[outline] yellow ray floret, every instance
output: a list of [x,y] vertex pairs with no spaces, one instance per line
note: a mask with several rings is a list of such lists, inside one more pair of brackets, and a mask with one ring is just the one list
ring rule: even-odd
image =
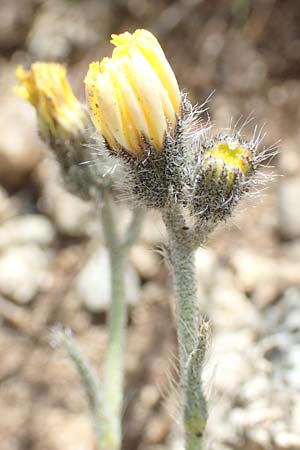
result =
[[83,132],[87,124],[86,119],[86,114],[82,105],[74,95],[66,77],[66,68],[59,64],[51,63],[35,62],[27,71],[20,65],[16,70],[16,76],[21,85],[14,89],[16,93],[29,102],[35,107],[42,128],[42,132],[46,130],[54,137],[66,139]]
[[116,46],[111,58],[104,58],[101,63],[91,63],[85,80],[87,99],[92,119],[96,127],[106,140],[112,149],[117,150],[122,147],[134,154],[139,155],[143,144],[143,135],[158,152],[162,150],[166,131],[172,133],[175,129],[177,118],[180,113],[180,93],[175,76],[157,40],[148,30],[138,30],[131,34],[127,32],[119,35],[112,35],[112,43]]
[[[222,142],[216,144],[213,148],[205,152],[205,156],[212,156],[218,161],[222,162],[226,165],[227,173],[227,186],[231,188],[234,178],[234,173],[237,168],[244,176],[248,175],[251,169],[251,151],[248,149],[243,147],[240,143],[236,142],[229,143],[227,142]],[[218,166],[221,167],[222,165]]]

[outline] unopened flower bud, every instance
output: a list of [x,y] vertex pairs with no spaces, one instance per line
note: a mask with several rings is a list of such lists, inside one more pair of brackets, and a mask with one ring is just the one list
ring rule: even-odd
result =
[[83,106],[74,95],[66,77],[66,69],[63,65],[55,63],[36,62],[32,64],[29,70],[25,70],[21,65],[16,70],[16,77],[22,85],[15,87],[15,92],[33,105],[36,110],[39,122],[39,130],[44,140],[71,140],[84,134],[88,123],[88,118]]
[[[168,197],[174,168],[178,171],[178,164],[171,162],[178,148],[179,131],[182,112],[182,101],[177,81],[160,45],[157,40],[148,30],[136,30],[132,35],[128,32],[118,35],[112,35],[112,43],[116,45],[111,58],[104,58],[101,63],[97,62],[90,64],[89,70],[85,79],[87,100],[92,120],[96,128],[105,140],[107,149],[124,162],[124,168],[127,176],[122,188],[128,189],[128,196],[134,199],[136,203],[156,208],[164,207]],[[173,180],[178,184],[178,173]]]
[[111,58],[104,58],[101,63],[97,62],[90,64],[89,70],[85,79],[88,104],[93,122],[106,141],[110,149],[116,151],[124,150],[138,157],[143,156],[145,148],[145,141],[158,153],[163,151],[166,133],[174,134],[178,115],[180,111],[180,93],[175,76],[158,41],[148,30],[136,30],[132,35],[128,32],[118,35],[112,35],[112,42],[116,47],[113,52]]
[[194,187],[193,185],[192,204],[193,211],[201,218],[211,222],[219,222],[229,215],[243,193],[247,190],[248,182],[254,170],[253,162],[254,156],[253,150],[253,145],[245,143],[239,136],[220,135],[204,143],[198,157]]
[[87,146],[89,139],[88,129],[90,122],[88,112],[75,96],[66,78],[66,69],[63,65],[55,63],[37,62],[32,64],[29,70],[25,70],[21,65],[16,69],[16,76],[20,83],[14,90],[19,95],[32,104],[36,111],[38,120],[38,126],[41,137],[53,151],[61,167],[64,180],[68,189],[75,194],[89,199],[91,185],[95,182],[96,172],[93,167],[89,167],[84,163],[91,158]]

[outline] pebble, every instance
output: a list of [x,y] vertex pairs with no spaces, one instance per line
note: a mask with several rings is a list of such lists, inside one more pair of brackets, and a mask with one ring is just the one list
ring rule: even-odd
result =
[[[32,425],[36,437],[38,448],[48,448],[52,450],[61,450],[62,448],[65,450],[90,450],[95,449],[95,439],[91,420],[87,413],[79,414],[71,413],[59,408],[55,408],[43,407],[42,412]],[[63,433],[56,433],[56,429],[63,429]],[[47,447],[44,446],[44,442],[48,443]]]
[[32,20],[33,10],[33,2],[29,0],[21,0],[17,2],[12,2],[9,0],[1,0],[0,7],[1,24],[0,31],[0,47],[2,51],[12,50],[22,45],[26,37],[26,33],[28,25]]
[[279,296],[286,287],[291,286],[300,286],[300,261],[290,261],[289,259],[282,257],[276,259],[264,255],[260,255],[250,250],[240,249],[235,251],[231,258],[231,263],[236,273],[236,279],[239,289],[244,292],[250,293],[253,301],[257,307],[262,308],[272,304]]
[[14,301],[19,304],[26,304],[32,301],[41,289],[48,283],[49,275],[47,271],[50,256],[37,245],[27,244],[29,245],[11,247],[3,252],[0,257],[0,292]]
[[281,184],[279,188],[278,197],[279,228],[281,233],[284,238],[289,239],[294,239],[300,237],[300,204],[299,200],[300,196],[300,177],[294,177],[296,178],[285,179]]
[[49,215],[53,221],[59,232],[71,237],[85,237],[90,236],[97,232],[101,229],[99,217],[98,220],[95,213],[95,208],[91,203],[84,201],[68,192],[60,186],[52,182],[46,186],[39,205],[42,211]]
[[276,433],[276,434],[274,438],[276,444],[282,449],[291,450],[298,450],[300,447],[300,434],[297,435],[293,433],[285,432]]
[[199,285],[204,285],[208,288],[210,287],[213,279],[216,272],[217,266],[217,262],[218,262],[216,253],[212,249],[199,247],[195,253],[195,257],[196,275]]
[[[42,144],[38,137],[36,129],[36,116],[32,107],[15,94],[9,92],[5,97],[1,97],[1,107],[2,113],[0,119],[0,133],[1,137],[0,148],[0,179],[2,184],[9,189],[16,189],[23,185],[28,175],[36,165],[41,155]],[[7,90],[10,92],[15,81],[12,83],[7,82]],[[9,69],[13,72],[13,66]]]
[[139,239],[141,242],[153,247],[161,247],[162,243],[166,242],[167,237],[166,236],[166,232],[165,227],[159,212],[155,210],[149,210],[145,218]]
[[246,326],[255,326],[259,327],[260,319],[258,314],[254,306],[242,292],[233,287],[224,287],[217,285],[212,288],[210,300],[208,307],[215,326],[221,329],[238,329],[243,328]]
[[2,223],[7,220],[12,218],[13,217],[17,214],[17,211],[16,202],[10,198],[5,190],[1,185],[0,187],[0,223]]
[[[94,254],[80,272],[75,283],[76,287],[76,292],[82,303],[90,312],[98,312],[105,311],[108,309],[110,302],[110,275],[109,254],[107,250],[102,248]],[[140,295],[139,280],[137,275],[131,265],[127,264],[125,278],[126,300],[129,304],[135,304],[139,299]]]
[[45,216],[36,214],[25,215],[8,220],[4,223],[2,225],[0,229],[0,249],[14,245],[16,246],[31,243],[46,247],[51,245],[55,238],[55,230],[52,224]]
[[129,257],[132,264],[141,278],[145,280],[153,280],[162,267],[161,259],[157,252],[152,248],[150,248],[142,244],[135,244],[130,250],[130,255]]

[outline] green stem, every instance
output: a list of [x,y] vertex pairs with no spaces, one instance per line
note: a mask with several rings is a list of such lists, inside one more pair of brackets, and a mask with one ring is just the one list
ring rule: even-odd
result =
[[111,300],[108,317],[108,342],[105,357],[104,383],[101,383],[96,373],[85,357],[80,351],[75,341],[69,333],[60,329],[54,330],[54,340],[63,345],[74,363],[80,375],[88,397],[90,409],[94,420],[97,439],[98,450],[120,450],[122,438],[121,420],[122,416],[124,364],[124,349],[127,313],[127,306],[125,296],[125,267],[127,251],[138,235],[144,214],[143,210],[133,210],[131,221],[123,236],[120,236],[116,225],[115,208],[110,189],[102,189],[103,201],[101,212],[101,219],[106,242],[109,254],[110,272]]
[[107,246],[109,251],[111,282],[111,301],[108,320],[108,341],[105,361],[104,388],[106,403],[109,415],[108,428],[106,434],[105,450],[118,450],[121,446],[122,433],[121,432],[121,418],[123,395],[123,361],[125,334],[125,329],[127,317],[127,308],[125,296],[125,285],[124,278],[126,253],[122,246],[116,227],[113,205],[110,193],[107,191],[104,192],[104,201],[102,209],[102,222]]
[[64,329],[61,327],[54,327],[52,330],[53,343],[55,346],[62,345],[73,362],[80,376],[88,398],[90,410],[93,418],[97,441],[99,448],[100,449],[105,438],[103,431],[103,424],[107,421],[106,412],[106,406],[104,401],[103,392],[98,375],[87,359],[84,354],[82,354],[77,344],[69,330]]
[[132,215],[131,220],[126,231],[125,232],[122,242],[122,246],[124,249],[128,249],[135,241],[140,232],[141,227],[145,216],[145,210],[142,208],[137,208],[132,211]]
[[[174,280],[176,304],[177,330],[178,343],[179,347],[181,384],[183,393],[185,440],[185,450],[201,450],[203,446],[203,435],[207,418],[207,410],[202,381],[202,368],[206,347],[203,343],[202,337],[204,328],[200,331],[200,320],[197,296],[193,243],[190,232],[181,210],[177,207],[165,213],[164,218],[169,236],[169,245],[170,257],[174,272]],[[203,340],[206,340],[206,332]]]

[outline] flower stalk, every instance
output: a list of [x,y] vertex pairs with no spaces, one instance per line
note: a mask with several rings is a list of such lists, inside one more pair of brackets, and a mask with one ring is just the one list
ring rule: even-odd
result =
[[51,344],[55,347],[62,346],[67,353],[70,359],[74,364],[80,376],[83,385],[85,389],[94,426],[98,448],[102,448],[102,444],[106,439],[103,423],[105,424],[107,417],[103,390],[98,375],[85,356],[80,350],[76,341],[73,337],[71,331],[67,329],[63,329],[61,326],[57,326],[52,329],[52,335]]
[[124,366],[124,350],[126,338],[127,304],[126,305],[125,276],[126,258],[128,249],[134,242],[138,236],[144,215],[144,210],[134,210],[129,225],[122,236],[117,229],[116,212],[110,189],[103,189],[103,203],[101,209],[101,220],[106,243],[109,252],[110,270],[111,300],[108,315],[108,324],[107,328],[108,338],[105,360],[104,377],[101,381],[85,356],[81,352],[73,337],[68,332],[57,329],[53,329],[54,340],[63,346],[76,367],[86,391],[90,410],[94,424],[98,450],[120,450],[122,441],[122,418],[123,396]]
[[185,450],[201,450],[203,446],[203,435],[207,419],[207,408],[202,379],[202,372],[207,344],[207,326],[200,318],[200,313],[198,305],[195,272],[194,247],[190,229],[186,223],[182,209],[178,205],[165,211],[163,215],[169,238],[169,256],[173,268],[176,308],[176,323],[180,362],[180,379],[183,398],[183,417],[185,437]]
[[123,394],[123,367],[125,331],[127,316],[127,307],[125,299],[125,291],[124,274],[126,250],[122,247],[120,238],[117,231],[111,194],[106,190],[103,191],[103,204],[101,214],[101,219],[107,247],[109,252],[111,284],[111,301],[108,320],[108,343],[105,358],[104,389],[109,416],[108,444],[102,443],[107,449],[116,450],[120,448],[121,442],[121,417]]
[[106,412],[106,421],[102,424],[106,431],[102,433],[103,439],[99,446],[99,450],[118,450],[121,448],[122,436],[122,428],[121,424],[122,418],[124,374],[124,352],[126,336],[127,309],[125,285],[125,275],[126,259],[129,247],[134,243],[140,231],[144,215],[144,211],[140,209],[133,210],[131,220],[123,235],[120,233],[117,226],[116,210],[110,189],[103,189],[103,202],[101,210],[101,220],[106,244],[109,252],[111,284],[111,301],[108,316],[108,339],[107,348],[105,356],[105,364],[103,384]]
[[[94,421],[98,450],[117,450],[121,449],[122,433],[121,426],[123,395],[124,361],[124,348],[126,331],[127,311],[125,284],[125,265],[127,252],[138,236],[144,215],[143,209],[132,210],[132,219],[123,236],[117,228],[116,209],[113,199],[112,186],[115,180],[111,170],[111,165],[105,154],[93,159],[89,146],[93,140],[89,132],[90,119],[84,107],[74,95],[66,77],[66,69],[61,64],[36,62],[27,72],[22,66],[17,69],[16,75],[21,84],[15,89],[18,94],[33,105],[36,110],[40,134],[56,157],[67,189],[76,195],[91,201],[97,201],[99,196],[103,199],[100,214],[105,239],[109,254],[110,270],[111,301],[108,316],[108,341],[105,362],[104,379],[100,380],[98,376],[78,347],[70,333],[59,330],[54,331],[55,340],[63,346],[76,367],[86,391],[90,409]],[[92,159],[94,164],[85,164]]]

